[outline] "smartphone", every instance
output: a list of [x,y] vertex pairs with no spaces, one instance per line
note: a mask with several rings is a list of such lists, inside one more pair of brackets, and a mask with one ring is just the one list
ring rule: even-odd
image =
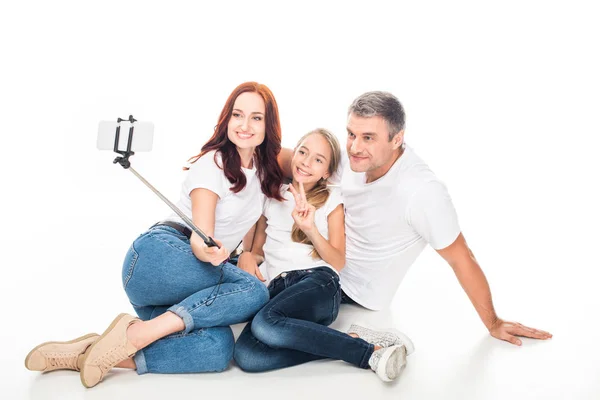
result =
[[[127,146],[129,135],[129,131],[132,124],[130,121],[123,121],[119,123],[115,121],[100,121],[98,126],[97,147],[100,150],[115,150],[116,127],[120,126],[118,150],[123,151],[127,150]],[[154,126],[152,122],[143,121],[133,122],[134,129],[132,139],[131,151],[138,152],[151,151],[152,149]]]

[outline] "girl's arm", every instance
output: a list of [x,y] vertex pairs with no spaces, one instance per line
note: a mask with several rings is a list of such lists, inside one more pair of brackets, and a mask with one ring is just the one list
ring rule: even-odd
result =
[[[345,229],[343,205],[339,204],[328,216],[328,226],[329,240],[325,239],[319,232],[314,223],[314,208],[311,206],[309,207],[307,219],[312,219],[313,222],[311,227],[303,230],[323,260],[332,266],[339,272],[345,267]],[[312,212],[313,216],[309,216]]]
[[259,220],[246,236],[243,241],[244,251],[240,256],[238,260],[238,267],[252,275],[256,276],[260,281],[265,281],[258,267],[264,260],[263,246],[266,240],[266,232],[267,220],[265,216],[262,214]]
[[204,262],[209,262],[214,265],[218,265],[228,258],[229,252],[218,239],[214,238],[215,214],[217,202],[219,198],[217,194],[207,189],[201,188],[196,188],[190,193],[190,197],[192,206],[192,219],[195,225],[207,235],[213,238],[220,248],[213,247],[209,248],[197,234],[193,233],[191,237],[190,242],[193,254],[200,260]]

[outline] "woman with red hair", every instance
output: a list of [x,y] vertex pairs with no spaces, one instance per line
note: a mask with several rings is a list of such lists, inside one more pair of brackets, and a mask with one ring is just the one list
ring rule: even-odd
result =
[[83,386],[92,387],[99,383],[113,367],[134,368],[139,373],[187,373],[225,370],[233,355],[234,338],[229,325],[247,321],[269,300],[269,294],[264,284],[256,277],[227,262],[230,252],[236,248],[261,215],[264,198],[282,200],[280,189],[283,175],[276,159],[281,148],[281,131],[277,104],[269,87],[253,82],[247,82],[236,87],[225,103],[213,135],[198,155],[191,158],[178,206],[207,235],[214,238],[219,247],[209,247],[174,214],[153,226],[133,242],[124,261],[122,276],[124,289],[139,318],[126,314],[118,315],[102,335],[89,334],[69,342],[48,342],[35,347],[24,361],[29,370],[48,371],[59,369],[79,370]]

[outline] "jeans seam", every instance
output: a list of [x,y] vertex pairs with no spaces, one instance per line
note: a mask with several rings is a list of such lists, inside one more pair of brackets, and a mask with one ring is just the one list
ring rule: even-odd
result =
[[161,337],[161,341],[173,339],[178,339],[184,337],[192,336],[197,335],[202,335],[206,332],[205,331],[206,328],[198,328],[186,333],[182,331],[178,333],[171,334],[162,338]]
[[133,274],[133,271],[139,257],[139,253],[138,253],[135,248],[133,243],[131,246],[131,250],[134,254],[134,255],[131,262],[130,263],[128,268],[128,272],[123,283],[124,288],[126,288]]
[[[150,229],[150,233],[154,234],[165,233],[170,234],[174,236],[183,241],[189,240],[190,239],[186,236],[175,230],[174,228],[166,226],[156,226]],[[159,232],[153,232],[155,231],[161,231]]]
[[333,298],[332,311],[330,321],[331,319],[331,323],[336,320],[337,315],[339,312],[339,303],[336,299],[339,295],[340,303],[341,301],[341,290],[339,286],[339,284]]
[[188,312],[190,313],[194,311],[204,305],[208,302],[214,299],[220,298],[228,295],[247,292],[255,288],[255,284],[249,280],[249,286],[242,288],[244,289],[233,290],[228,292],[222,293],[217,292],[214,296],[208,296],[207,298],[200,302],[192,305]]

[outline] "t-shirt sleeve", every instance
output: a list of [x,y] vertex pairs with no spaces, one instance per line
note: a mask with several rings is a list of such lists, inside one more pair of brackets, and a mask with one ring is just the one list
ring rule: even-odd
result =
[[194,163],[190,167],[186,178],[183,185],[188,196],[194,189],[203,188],[215,193],[222,199],[227,193],[228,189],[227,180],[222,169],[219,168],[215,163],[214,156],[215,152],[210,152],[201,157]]
[[412,197],[409,203],[407,211],[407,223],[436,250],[440,250],[445,248],[454,242],[460,233],[460,229],[457,214],[449,194],[445,186],[441,182],[433,181],[427,183],[416,192]]
[[341,192],[341,190],[337,188],[330,188],[330,192],[329,197],[326,204],[326,209],[325,209],[327,217],[339,204],[343,204],[343,200]]

